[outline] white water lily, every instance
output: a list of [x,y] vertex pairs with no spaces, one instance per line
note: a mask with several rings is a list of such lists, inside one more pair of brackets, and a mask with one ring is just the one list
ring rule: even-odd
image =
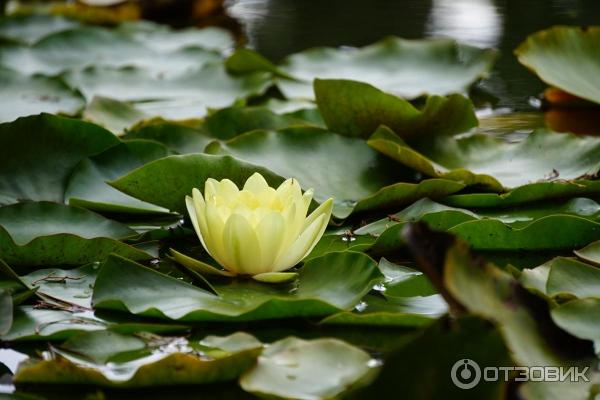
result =
[[272,275],[293,267],[309,254],[324,233],[332,212],[333,200],[329,199],[307,216],[308,209],[313,196],[313,190],[308,190],[303,194],[299,183],[294,179],[285,180],[276,190],[269,186],[261,174],[255,172],[245,183],[241,191],[231,180],[225,179],[219,181],[212,179],[206,180],[204,195],[197,189],[193,189],[192,197],[186,196],[187,209],[196,232],[204,248],[223,268],[232,274],[253,275]]

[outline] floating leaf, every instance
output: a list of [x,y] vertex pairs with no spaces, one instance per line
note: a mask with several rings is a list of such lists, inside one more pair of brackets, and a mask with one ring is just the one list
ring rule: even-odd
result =
[[[62,384],[83,384],[107,387],[136,388],[171,385],[203,384],[233,380],[252,365],[262,350],[262,344],[250,335],[239,333],[231,335],[229,342],[234,342],[233,350],[227,350],[228,340],[220,340],[221,348],[211,348],[182,339],[165,340],[164,346],[150,347],[151,353],[141,351],[147,346],[141,340],[105,331],[82,333],[71,338],[64,344],[64,348],[54,348],[50,358],[41,360],[30,359],[20,365],[14,377],[14,382],[21,384],[45,383]],[[137,350],[140,354],[135,357],[132,353]],[[124,357],[123,362],[118,357]]]
[[521,63],[532,70],[544,81],[569,93],[600,104],[600,86],[595,78],[600,72],[600,27],[581,28],[577,27],[557,26],[549,29],[532,34],[514,51]]
[[579,137],[569,134],[557,134],[543,130],[536,131],[519,143],[507,143],[486,135],[475,135],[460,139],[446,138],[421,144],[418,148],[412,148],[386,127],[381,127],[368,140],[369,145],[390,157],[429,176],[457,180],[469,185],[482,185],[494,191],[500,192],[533,182],[548,180],[594,177],[600,169],[600,161],[596,155],[600,150],[600,139],[591,137]]
[[138,200],[126,195],[110,186],[106,182],[118,178],[143,165],[160,158],[166,157],[169,153],[167,149],[158,142],[146,140],[131,140],[113,147],[99,154],[81,161],[77,166],[74,173],[70,177],[65,193],[65,200],[71,205],[78,206],[101,212],[136,213],[161,213],[168,211],[164,209]]
[[290,56],[281,63],[280,68],[283,72],[292,76],[301,81],[281,80],[277,84],[287,98],[313,98],[312,81],[316,78],[324,79],[328,78],[358,80],[372,85],[384,91],[408,98],[413,98],[426,94],[444,95],[455,92],[465,92],[472,83],[481,78],[486,76],[492,65],[495,58],[495,51],[482,49],[460,44],[448,39],[426,40],[408,40],[390,37],[371,45],[357,49],[314,48]]
[[307,341],[291,337],[271,344],[259,357],[257,365],[244,374],[240,379],[240,383],[243,389],[252,393],[273,398],[306,400],[327,399],[336,398],[345,392],[370,383],[377,371],[368,353],[339,340],[331,339],[319,339]]
[[575,253],[578,257],[585,261],[600,267],[600,241],[596,241],[591,243],[585,247],[579,250],[576,250]]
[[[235,280],[223,283],[214,282],[213,286],[219,295],[216,295],[117,256],[112,257],[102,266],[94,287],[93,306],[98,309],[113,309],[127,311],[137,315],[187,321],[234,321],[282,318],[301,316],[322,316],[353,307],[374,285],[381,278],[373,260],[361,253],[340,252],[309,260],[299,272],[297,287],[293,286],[263,284],[256,282]],[[114,285],[116,276],[120,285]],[[136,287],[132,292],[129,287]]]
[[68,19],[61,16],[43,14],[17,15],[19,14],[8,17],[2,17],[0,20],[0,36],[9,39],[22,42],[26,44],[32,44],[44,37],[54,33],[79,27],[81,25],[76,20]]
[[199,48],[189,48],[173,51],[156,51],[137,41],[115,30],[110,30],[98,27],[84,26],[54,33],[45,37],[29,47],[14,45],[3,46],[0,50],[0,63],[8,67],[29,75],[35,74],[56,75],[63,72],[95,65],[113,67],[137,66],[152,71],[153,75],[162,74],[172,75],[196,68],[201,65],[220,61],[221,57],[217,53]]
[[315,190],[315,200],[321,202],[330,197],[334,197],[334,209],[333,213],[336,217],[343,218],[349,215],[358,200],[373,194],[383,187],[404,179],[401,172],[384,158],[368,147],[362,139],[345,137],[318,128],[300,127],[274,131],[261,130],[247,133],[222,144],[216,142],[206,148],[206,152],[214,154],[229,154],[246,161],[263,166],[283,177],[297,179],[305,190],[311,188]]
[[45,114],[21,118],[11,123],[0,124],[0,193],[11,196],[18,200],[45,200],[62,202],[67,181],[73,169],[82,159],[101,152],[120,143],[112,133],[92,124]]
[[0,290],[0,336],[4,335],[9,332],[13,322],[13,302],[12,297],[10,292],[6,290]]
[[135,231],[121,224],[98,215],[84,209],[46,202],[30,202],[17,204],[0,208],[0,253],[6,263],[16,266],[62,265],[79,265],[102,260],[112,252],[141,261],[152,257],[146,253],[114,239],[135,235]]
[[209,177],[218,180],[227,178],[231,180],[240,188],[253,173],[258,172],[266,179],[270,186],[275,187],[284,181],[283,178],[261,167],[246,163],[229,156],[218,156],[203,154],[191,154],[182,156],[171,156],[149,163],[110,183],[110,185],[125,193],[141,200],[149,202],[183,214],[186,214],[185,196],[191,194],[193,188],[198,188],[203,191],[205,182]]
[[0,67],[0,83],[3,93],[0,105],[0,122],[11,121],[19,117],[46,112],[74,115],[83,107],[84,102],[80,95],[73,91],[59,78],[53,78],[41,76],[26,77],[17,72]]
[[546,288],[547,294],[551,296],[565,295],[573,297],[583,298],[588,297],[600,297],[600,270],[593,266],[580,262],[576,260],[562,257],[558,257],[551,261]]
[[429,96],[422,108],[417,108],[404,99],[386,93],[368,84],[360,82],[344,80],[322,80],[317,79],[314,83],[315,94],[320,113],[331,131],[345,135],[367,138],[381,125],[386,125],[406,141],[417,140],[422,140],[439,135],[450,135],[465,132],[476,126],[477,121],[471,101],[462,95],[454,94],[447,97],[437,96]]
[[220,108],[229,106],[239,99],[262,94],[270,84],[270,75],[262,72],[240,76],[232,76],[226,73],[222,65],[216,64],[209,64],[199,69],[171,75],[164,77],[136,67],[124,68],[91,67],[81,71],[72,71],[64,77],[71,87],[77,87],[89,101],[96,96],[109,97],[119,101],[138,102],[135,107],[149,116],[158,116],[168,119],[181,119],[200,118],[204,116],[207,108]]
[[153,123],[148,125],[142,126],[128,131],[125,137],[127,139],[145,139],[157,141],[163,144],[172,151],[182,154],[201,153],[208,144],[215,139],[208,135],[203,131],[198,129],[178,124],[166,123]]
[[117,135],[123,134],[124,130],[132,126],[136,123],[140,121],[148,118],[148,116],[131,105],[127,103],[104,97],[99,96],[92,99],[83,112],[83,119],[97,124],[104,127]]

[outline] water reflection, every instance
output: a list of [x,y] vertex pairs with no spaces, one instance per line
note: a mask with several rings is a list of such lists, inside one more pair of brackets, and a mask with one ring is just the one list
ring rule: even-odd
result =
[[502,16],[499,10],[491,0],[433,0],[431,11],[426,29],[427,36],[434,37],[449,37],[465,43],[481,47],[498,47],[502,34]]

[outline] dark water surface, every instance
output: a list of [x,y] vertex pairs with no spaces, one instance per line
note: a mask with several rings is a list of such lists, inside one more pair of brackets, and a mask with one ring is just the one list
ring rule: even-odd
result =
[[535,76],[519,64],[512,52],[529,34],[554,25],[600,25],[600,0],[355,0],[238,0],[230,2],[229,12],[242,23],[250,45],[269,58],[276,61],[291,53],[315,46],[361,46],[369,44],[391,34],[404,38],[449,37],[474,45],[499,49],[501,53],[491,77],[481,85],[498,98],[496,107],[507,107],[514,110],[530,110],[529,98],[540,93],[545,86]]

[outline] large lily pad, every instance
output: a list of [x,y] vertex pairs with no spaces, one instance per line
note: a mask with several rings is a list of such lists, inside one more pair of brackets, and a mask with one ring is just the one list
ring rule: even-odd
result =
[[101,97],[94,97],[84,109],[82,117],[86,120],[97,124],[104,127],[117,135],[121,135],[125,129],[130,127],[140,121],[148,118],[148,116],[128,103],[100,96]]
[[298,81],[280,80],[278,85],[287,98],[313,98],[312,83],[314,78],[329,79],[347,79],[363,81],[385,91],[402,97],[413,98],[426,94],[446,95],[455,92],[465,92],[471,84],[480,78],[485,77],[493,64],[496,52],[460,44],[448,39],[430,40],[407,40],[391,37],[376,43],[359,49],[315,48],[290,56],[283,61],[280,68],[283,72],[296,78]]
[[172,156],[154,161],[110,183],[114,187],[125,193],[142,200],[185,214],[185,196],[191,194],[193,188],[203,189],[205,181],[209,178],[220,180],[226,178],[230,179],[240,187],[255,172],[260,172],[271,186],[278,186],[284,179],[264,168],[246,163],[229,156],[218,156],[203,154],[192,154],[180,156]]
[[120,242],[116,239],[134,235],[136,232],[126,226],[93,213],[84,209],[46,202],[27,202],[0,208],[0,253],[4,261],[13,266],[64,265],[79,265],[104,259],[112,252],[138,260],[152,258],[147,253]]
[[296,178],[304,189],[313,188],[315,192],[315,200],[321,202],[330,197],[334,198],[334,215],[342,218],[349,215],[357,201],[373,194],[381,188],[407,179],[398,168],[369,148],[361,139],[344,137],[318,128],[300,127],[274,131],[254,131],[237,137],[223,144],[216,142],[206,148],[206,152],[214,154],[230,154],[241,159],[266,167],[278,174],[287,178]]
[[462,95],[456,94],[446,97],[438,96],[429,96],[422,108],[417,108],[404,99],[385,93],[366,83],[344,80],[322,80],[316,79],[314,83],[315,95],[319,110],[329,129],[334,132],[350,136],[369,137],[381,125],[386,125],[406,141],[421,140],[437,135],[450,135],[465,132],[477,125],[477,121],[471,101]]
[[28,77],[14,71],[0,67],[0,85],[3,91],[0,107],[0,122],[11,121],[19,117],[46,112],[74,115],[83,107],[84,102],[80,95],[72,90],[59,78],[53,78],[41,76]]
[[600,27],[591,27],[583,28],[575,27],[557,26],[531,35],[514,51],[520,62],[532,70],[544,81],[569,93],[596,103],[600,103],[600,85],[596,78],[600,72]]
[[45,200],[63,202],[65,187],[69,176],[73,169],[82,159],[101,152],[120,143],[114,135],[104,129],[89,123],[43,114],[41,115],[21,118],[11,123],[0,124],[0,192],[19,200]]
[[575,251],[575,254],[580,258],[585,261],[595,265],[600,266],[600,240],[592,243],[579,250]]
[[220,55],[211,51],[198,48],[187,48],[171,52],[165,51],[155,51],[144,44],[114,30],[86,26],[58,32],[47,36],[29,47],[15,45],[3,46],[0,50],[0,63],[13,69],[17,69],[26,74],[36,74],[55,75],[69,70],[78,69],[93,65],[117,67],[132,66],[144,67],[156,74],[176,74],[208,63],[221,61]]
[[154,123],[135,128],[127,132],[125,139],[146,139],[160,142],[172,151],[181,154],[202,153],[205,147],[214,140],[214,137],[207,135],[205,131],[198,129],[178,124],[168,123]]
[[[179,384],[198,384],[228,381],[236,378],[253,364],[262,350],[262,344],[249,334],[237,333],[225,338],[214,338],[208,337],[205,341],[193,342],[180,338],[157,340],[157,344],[107,331],[98,331],[81,334],[71,338],[60,348],[54,348],[51,357],[47,359],[29,359],[20,365],[14,378],[14,382],[21,383],[84,384],[109,387],[131,388]],[[219,346],[210,346],[215,341]]]
[[252,393],[265,397],[281,399],[311,400],[336,398],[343,393],[350,390],[369,383],[374,377],[377,371],[377,363],[372,360],[369,354],[344,342],[333,339],[319,339],[307,341],[292,337],[273,343],[267,348],[258,359],[257,365],[242,376],[240,382],[243,389]]
[[[300,271],[297,284],[275,286],[267,284],[236,280],[212,283],[217,295],[117,256],[110,257],[101,268],[94,289],[93,304],[96,309],[109,309],[125,311],[142,316],[164,318],[183,321],[237,321],[295,317],[300,316],[323,316],[354,307],[359,301],[381,278],[374,261],[362,253],[350,252],[340,252],[309,260]],[[119,285],[114,284],[117,278]]]
[[167,212],[164,208],[143,202],[126,195],[110,186],[106,182],[117,178],[147,163],[169,155],[168,150],[158,142],[146,140],[131,140],[111,148],[100,154],[84,160],[80,162],[71,176],[65,192],[65,200],[71,205],[84,207],[95,211],[106,212],[133,213],[146,213]]
[[15,15],[8,17],[2,17],[0,20],[0,37],[7,38],[16,41],[22,42],[26,44],[32,44],[45,36],[58,32],[79,27],[80,23],[75,20],[69,19],[59,16],[43,14],[35,14],[27,15]]
[[486,135],[475,135],[459,139],[447,138],[429,141],[412,148],[386,127],[380,127],[368,141],[369,145],[392,158],[429,176],[458,180],[470,185],[476,184],[485,186],[494,191],[500,191],[539,181],[593,177],[600,171],[600,161],[597,156],[600,151],[600,139],[592,137],[580,137],[569,134],[557,134],[544,130],[535,131],[524,140],[517,143],[505,142]]
[[201,68],[164,77],[136,67],[124,68],[92,67],[79,71],[72,71],[64,77],[70,85],[79,89],[89,101],[96,96],[108,97],[121,101],[139,102],[136,107],[150,116],[159,116],[169,119],[187,119],[204,117],[207,108],[220,108],[229,106],[239,99],[262,94],[270,84],[270,74],[260,72],[239,76],[229,75],[220,64],[208,64]]

